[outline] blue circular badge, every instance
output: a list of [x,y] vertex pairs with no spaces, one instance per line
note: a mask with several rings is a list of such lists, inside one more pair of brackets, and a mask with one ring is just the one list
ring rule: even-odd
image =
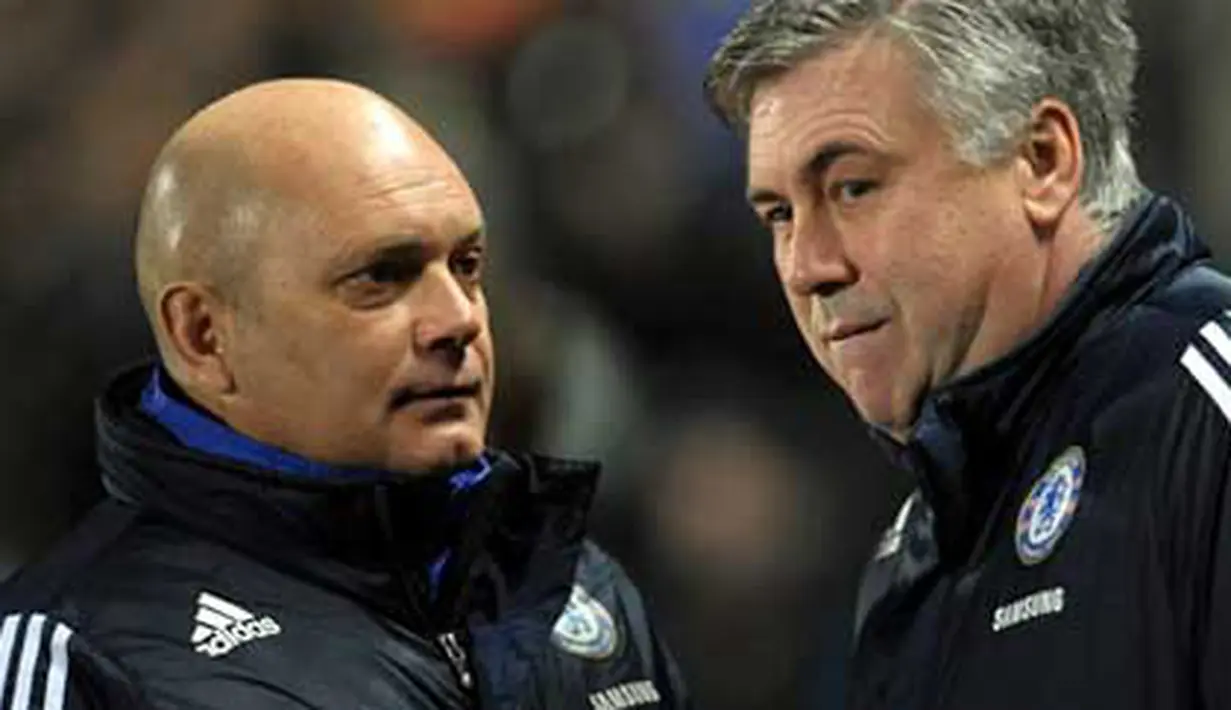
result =
[[1017,519],[1016,532],[1016,553],[1024,565],[1038,564],[1049,556],[1071,523],[1077,507],[1085,469],[1085,458],[1081,447],[1074,446],[1066,450],[1052,462],[1046,471],[1034,484],[1022,505]]
[[613,656],[618,646],[619,638],[614,619],[604,606],[579,585],[574,585],[570,598],[564,611],[554,625],[551,637],[556,646],[569,653],[591,659],[600,660]]

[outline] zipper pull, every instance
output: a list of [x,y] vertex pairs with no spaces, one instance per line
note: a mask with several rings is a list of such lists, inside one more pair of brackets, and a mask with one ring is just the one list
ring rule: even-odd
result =
[[466,652],[462,644],[459,640],[456,632],[449,632],[439,635],[437,639],[445,655],[449,661],[458,677],[460,683],[464,689],[469,690],[473,689],[474,682]]

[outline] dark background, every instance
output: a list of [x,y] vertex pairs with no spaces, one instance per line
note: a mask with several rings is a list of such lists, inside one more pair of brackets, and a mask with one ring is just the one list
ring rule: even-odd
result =
[[[394,99],[435,132],[472,178],[489,218],[494,263],[490,282],[501,373],[493,438],[499,444],[603,459],[608,466],[593,523],[597,535],[638,577],[676,648],[703,710],[836,706],[855,577],[879,530],[888,524],[911,482],[888,470],[839,394],[812,364],[790,320],[772,270],[769,240],[742,204],[742,147],[706,113],[698,86],[706,58],[745,2],[701,0],[0,0],[0,374],[0,576],[48,545],[98,494],[92,451],[91,399],[111,370],[152,350],[131,283],[130,243],[145,173],[159,145],[196,108],[248,82],[276,76],[329,75],[363,82]],[[1143,52],[1136,151],[1147,183],[1189,203],[1217,253],[1224,253],[1231,211],[1222,189],[1231,160],[1231,86],[1225,78],[1231,10],[1222,2],[1134,1]]]

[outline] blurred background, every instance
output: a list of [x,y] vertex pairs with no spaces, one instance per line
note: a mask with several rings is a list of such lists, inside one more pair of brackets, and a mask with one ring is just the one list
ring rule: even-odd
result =
[[[593,521],[595,533],[638,576],[690,679],[702,710],[837,706],[856,575],[877,537],[912,484],[888,469],[839,394],[812,365],[779,294],[770,259],[770,242],[742,203],[742,147],[706,112],[698,86],[706,58],[747,2],[712,0],[0,0],[0,373],[0,577],[53,541],[99,494],[93,469],[92,396],[115,367],[152,352],[132,283],[129,247],[146,170],[162,141],[198,107],[244,84],[273,76],[328,75],[363,82],[397,101],[434,131],[471,177],[487,211],[494,257],[490,283],[501,371],[493,438],[501,445],[603,459],[607,469]],[[1222,194],[1231,172],[1231,84],[1221,69],[1231,58],[1231,5],[1217,0],[1136,0],[1134,17],[1143,45],[1136,152],[1146,182],[1187,202],[1224,263],[1231,250],[1231,203]]]

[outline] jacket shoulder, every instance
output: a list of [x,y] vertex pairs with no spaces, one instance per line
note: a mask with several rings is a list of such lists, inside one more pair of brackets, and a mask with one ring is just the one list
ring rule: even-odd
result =
[[1143,305],[1158,309],[1180,319],[1204,320],[1213,314],[1231,308],[1231,277],[1223,273],[1207,261],[1198,261],[1185,267],[1163,286],[1155,290],[1142,301]]
[[22,567],[0,587],[0,668],[12,669],[13,707],[23,706],[21,697],[33,702],[41,697],[45,707],[61,707],[73,710],[147,707],[147,703],[128,670],[98,639],[92,627],[96,614],[89,600],[95,594],[90,588],[109,578],[108,559],[135,525],[136,511],[105,500],[43,557]]
[[1231,373],[1231,279],[1207,265],[1197,264],[1184,269],[1143,298],[1099,314],[1075,346],[1051,365],[1057,376],[1047,391],[1047,401],[1061,401],[1066,405],[1043,414],[1044,419],[1062,421],[1070,437],[1097,439],[1125,428],[1139,436],[1150,426],[1160,424],[1160,410],[1181,415],[1194,410],[1194,386],[1200,394],[1202,381],[1211,382],[1210,370]]
[[25,564],[0,586],[0,611],[36,610],[69,613],[78,606],[76,601],[92,583],[97,581],[108,560],[122,545],[122,540],[135,528],[137,515],[135,510],[106,499],[94,508],[44,555]]
[[633,585],[632,581],[620,562],[612,555],[591,539],[585,539],[582,544],[582,550],[576,565],[576,582],[588,587],[605,588],[622,585]]
[[[1075,368],[1071,381],[1091,407],[1085,414],[1091,422],[1094,436],[1123,429],[1139,434],[1151,431],[1157,434],[1174,421],[1183,421],[1189,435],[1199,432],[1190,426],[1195,418],[1207,418],[1206,414],[1219,414],[1211,420],[1221,426],[1231,419],[1231,353],[1231,278],[1207,265],[1199,263],[1184,270],[1144,300],[1111,317],[1111,326],[1092,329],[1087,348],[1078,349],[1081,367]],[[1181,439],[1184,431],[1169,432]]]
[[570,604],[576,604],[579,595],[588,596],[614,612],[629,628],[629,632],[637,636],[644,636],[651,625],[650,616],[639,588],[618,560],[593,541],[588,539],[583,542],[583,547],[575,568],[574,587]]
[[1188,346],[1201,334],[1202,330],[1231,311],[1231,278],[1205,264],[1196,264],[1185,269],[1142,299],[1122,308],[1108,310],[1097,319],[1084,337],[1085,347],[1078,347],[1077,356],[1100,368],[1105,380],[1107,375],[1129,377],[1137,380],[1153,374],[1165,375],[1167,368],[1178,360]]
[[[633,703],[657,703],[656,708],[690,708],[689,695],[673,655],[655,624],[639,589],[616,559],[591,540],[585,540],[575,568],[574,584],[569,601],[552,630],[552,643],[564,653],[559,657],[569,656],[573,671],[559,670],[556,675],[583,675],[592,689],[598,689],[589,696],[593,707],[628,707]],[[606,658],[608,662],[584,664],[578,673],[577,661],[588,656]]]
[[0,587],[0,613],[40,613],[59,619],[103,649],[122,657],[133,647],[148,642],[153,636],[182,644],[176,633],[185,612],[205,584],[221,577],[251,578],[255,572],[250,562],[229,548],[179,527],[142,514],[138,509],[116,500],[105,500],[45,555],[21,568]]

